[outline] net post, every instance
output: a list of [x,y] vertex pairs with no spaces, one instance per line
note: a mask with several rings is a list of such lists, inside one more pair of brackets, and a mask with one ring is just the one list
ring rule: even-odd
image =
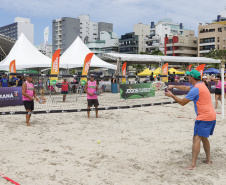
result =
[[222,121],[224,118],[224,68],[222,64],[221,73],[221,78],[222,84],[220,85],[222,85],[221,89],[222,93],[220,94],[222,94],[221,98],[222,96]]

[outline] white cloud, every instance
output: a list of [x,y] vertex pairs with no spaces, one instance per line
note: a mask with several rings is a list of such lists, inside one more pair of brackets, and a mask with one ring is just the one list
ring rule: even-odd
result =
[[197,30],[198,24],[200,22],[204,23],[215,19],[219,11],[223,9],[226,2],[222,0],[215,1],[213,0],[205,1],[207,0],[192,0],[188,1],[182,0],[175,0],[171,1],[167,0],[156,1],[152,0],[114,0],[110,1],[106,0],[100,0],[96,1],[90,0],[34,0],[0,0],[1,5],[1,9],[14,13],[16,13],[20,16],[33,17],[53,20],[52,19],[69,16],[72,17],[76,17],[82,14],[90,14],[91,21],[98,22],[100,21],[105,22],[110,22],[114,24],[114,31],[120,35],[126,32],[131,32],[133,29],[133,25],[140,22],[148,24],[152,21],[156,22],[160,19],[166,17],[173,18],[174,22],[180,22],[184,23],[185,27]]

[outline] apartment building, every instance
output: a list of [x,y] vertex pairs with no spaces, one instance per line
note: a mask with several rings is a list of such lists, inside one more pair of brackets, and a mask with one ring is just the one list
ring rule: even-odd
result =
[[29,18],[16,17],[14,23],[0,27],[0,34],[4,35],[10,38],[17,40],[19,37],[21,33],[23,33],[29,41],[33,44],[34,44],[34,24],[31,24],[31,22]]
[[125,35],[121,35],[121,38],[119,40],[119,53],[135,54],[139,54],[139,48],[138,50],[139,44],[139,36],[134,34],[136,33],[134,32],[130,32],[132,33],[126,33]]

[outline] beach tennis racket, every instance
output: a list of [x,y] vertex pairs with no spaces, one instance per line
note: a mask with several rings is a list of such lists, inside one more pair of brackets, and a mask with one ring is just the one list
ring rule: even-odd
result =
[[45,104],[46,102],[46,98],[42,97],[39,97],[37,101],[39,104]]
[[94,94],[99,95],[103,92],[102,89],[97,89]]
[[150,87],[152,91],[153,90],[157,90],[156,91],[167,89],[167,87],[164,82],[153,82]]

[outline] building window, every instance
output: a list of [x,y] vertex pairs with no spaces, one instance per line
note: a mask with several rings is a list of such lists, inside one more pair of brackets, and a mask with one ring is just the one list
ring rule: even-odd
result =
[[222,32],[222,28],[218,28],[218,32]]
[[215,32],[215,29],[209,29],[209,32]]

